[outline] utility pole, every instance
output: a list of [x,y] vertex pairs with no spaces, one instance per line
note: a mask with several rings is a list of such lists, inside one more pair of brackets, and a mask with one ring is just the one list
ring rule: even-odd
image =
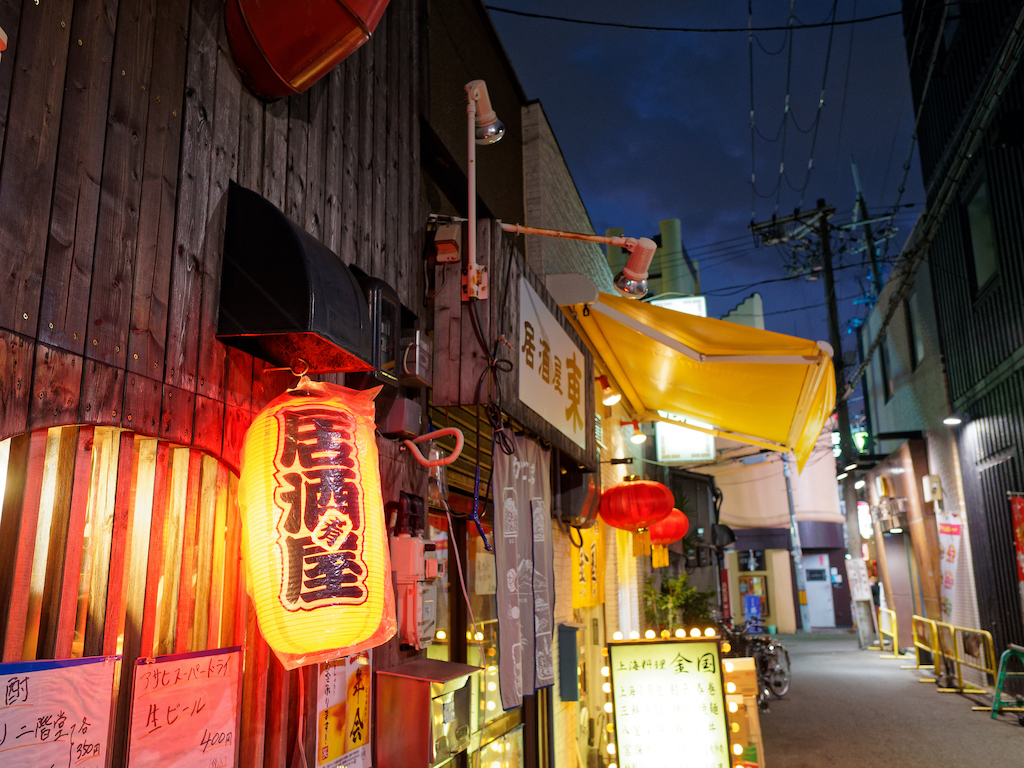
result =
[[878,302],[882,288],[882,281],[880,267],[878,262],[873,230],[869,221],[868,211],[863,195],[857,167],[851,156],[851,163],[857,194],[857,206],[858,214],[863,224],[863,232],[869,257],[872,289],[874,293],[874,301]]
[[782,461],[790,517],[791,551],[799,600],[799,607],[801,623],[801,632],[810,634],[811,628],[809,607],[806,596],[806,582],[801,543],[793,499],[789,458],[787,454],[783,454]]
[[[817,217],[819,244],[822,260],[825,294],[828,313],[829,339],[834,351],[833,358],[837,395],[845,384],[845,375],[842,348],[842,340],[838,316],[838,310],[833,271],[831,245],[831,227],[828,218],[835,210],[826,208],[824,199],[818,199],[817,204]],[[855,455],[853,448],[848,405],[846,399],[838,399],[836,406],[840,436],[841,463],[845,468]]]

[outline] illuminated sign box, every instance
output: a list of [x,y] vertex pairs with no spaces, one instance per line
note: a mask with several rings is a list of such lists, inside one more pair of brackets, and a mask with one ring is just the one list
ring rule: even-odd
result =
[[719,640],[704,638],[663,640],[611,643],[608,648],[615,722],[617,764],[621,768],[651,768],[672,765],[683,765],[704,768],[730,768],[731,758]]

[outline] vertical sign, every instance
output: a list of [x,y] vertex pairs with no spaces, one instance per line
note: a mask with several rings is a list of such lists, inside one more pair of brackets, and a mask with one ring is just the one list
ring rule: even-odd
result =
[[692,768],[728,768],[731,764],[724,684],[720,662],[720,651],[717,639],[686,639],[610,644],[608,650],[614,708],[617,762],[620,768],[651,768],[671,765]]
[[580,546],[572,545],[572,578],[573,582],[572,603],[573,609],[577,609],[596,606],[604,603],[604,537],[602,531],[603,524],[599,520],[592,527],[580,530]]
[[505,710],[521,706],[523,695],[531,695],[536,688],[552,685],[554,681],[552,645],[554,595],[550,508],[549,455],[536,443],[524,437],[513,436],[514,452],[511,456],[497,450],[494,460],[495,514],[495,547],[499,641],[499,679],[502,705]]
[[[582,379],[584,372],[584,355],[525,278],[520,278],[519,287],[519,400],[525,404],[582,448],[586,447],[586,434],[590,424],[587,414]],[[589,387],[593,383],[588,381],[585,386]]]
[[0,684],[3,690],[3,699],[0,703],[0,764],[6,768],[36,768],[40,766],[104,766],[108,761],[108,735],[114,670],[119,656],[98,658],[14,663],[0,665]]
[[954,514],[941,508],[941,502],[936,507],[936,518],[938,533],[941,575],[941,609],[943,620],[951,623],[954,605],[953,601],[955,592],[957,565],[962,534],[962,524],[958,514]]
[[851,592],[851,596],[854,601],[872,601],[871,588],[867,570],[866,561],[862,558],[852,558],[845,561],[847,574]]
[[316,768],[367,768],[371,765],[370,744],[371,669],[369,651],[321,664],[318,668],[317,747]]
[[232,768],[237,765],[238,729],[240,711],[241,651],[239,647],[138,659],[134,671],[128,768]]
[[1024,496],[1014,495],[1009,498],[1011,502],[1012,524],[1014,533],[1018,583],[1022,606],[1024,608]]

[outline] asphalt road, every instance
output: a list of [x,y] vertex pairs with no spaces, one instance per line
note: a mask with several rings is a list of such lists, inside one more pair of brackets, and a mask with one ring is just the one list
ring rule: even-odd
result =
[[772,702],[770,712],[760,715],[767,768],[865,768],[879,766],[905,768],[1024,768],[1024,727],[1019,726],[1016,713],[1007,713],[994,722],[988,712],[973,712],[970,707],[981,702],[953,693],[938,693],[934,684],[918,682],[923,673],[899,668],[912,661],[880,658],[880,652],[858,650],[854,634],[781,636],[791,656],[792,686],[785,699]]

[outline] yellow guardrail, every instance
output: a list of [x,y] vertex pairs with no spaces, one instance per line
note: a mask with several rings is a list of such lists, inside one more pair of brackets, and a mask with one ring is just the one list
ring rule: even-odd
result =
[[[938,641],[938,632],[935,621],[915,614],[912,618],[912,628],[915,653],[915,664],[902,666],[901,669],[929,669],[934,670],[937,676],[942,667],[941,653]],[[937,682],[937,677],[921,677],[919,682]],[[930,663],[922,663],[922,653],[927,653],[930,657]]]
[[[894,610],[886,608],[879,608],[878,632],[879,640],[879,650],[885,651],[891,649],[892,655],[883,654],[882,658],[901,658],[900,653],[900,648],[898,640],[898,630],[896,614]],[[890,648],[886,648],[886,641],[887,637],[890,641]],[[887,624],[887,628],[882,627]]]

